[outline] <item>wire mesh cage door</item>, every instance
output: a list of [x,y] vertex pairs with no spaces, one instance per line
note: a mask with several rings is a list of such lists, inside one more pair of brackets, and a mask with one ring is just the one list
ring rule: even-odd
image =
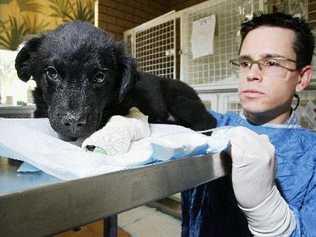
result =
[[[230,59],[235,58],[238,54],[240,39],[239,29],[241,24],[245,17],[263,8],[262,4],[264,0],[212,0],[197,5],[186,10],[181,16],[181,75],[180,79],[197,88],[200,87],[216,89],[231,88],[236,88],[238,76],[233,72],[232,67],[229,62]],[[194,45],[193,35],[194,23],[204,18],[214,16],[216,20],[215,27],[215,31],[213,41],[213,53],[194,59],[192,46]]]
[[156,21],[147,23],[138,28],[130,30],[125,36],[125,40],[127,44],[128,50],[136,59],[138,68],[141,71],[150,73],[165,78],[173,79],[178,78],[179,68],[180,68],[179,63],[180,62],[178,53],[179,43],[180,31],[179,22],[175,17],[169,15],[168,17],[161,18]]
[[[301,126],[304,127],[312,129],[316,132],[316,91],[314,90],[308,90],[299,93],[300,101],[297,111],[298,119]],[[297,101],[293,101],[293,103],[292,107],[295,107]]]
[[[238,41],[238,28],[240,20],[239,13],[236,9],[236,3],[231,0],[215,0],[213,1],[209,1],[203,4],[190,9],[181,16],[181,53],[181,79],[194,87],[202,85],[208,85],[213,88],[216,84],[225,86],[225,82],[235,83],[237,78],[232,72],[232,69],[229,60],[236,56],[238,51],[237,43]],[[214,53],[194,59],[192,52],[192,41],[193,23],[201,19],[214,15],[216,19],[214,37],[213,41]]]

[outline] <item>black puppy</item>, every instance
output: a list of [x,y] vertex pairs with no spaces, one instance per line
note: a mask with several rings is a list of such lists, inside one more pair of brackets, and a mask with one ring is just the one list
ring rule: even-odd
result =
[[65,138],[72,139],[89,135],[106,124],[111,115],[126,115],[132,106],[136,106],[145,114],[149,116],[149,121],[153,123],[174,123],[189,127],[195,130],[202,130],[216,127],[216,121],[207,111],[198,96],[192,88],[180,81],[160,78],[153,75],[137,72],[134,60],[125,54],[123,43],[115,42],[110,35],[88,23],[76,21],[62,26],[53,31],[28,41],[18,54],[16,60],[16,67],[19,78],[26,82],[31,78],[36,81],[37,87],[34,92],[34,98],[37,108],[35,112],[35,117],[48,117],[51,124],[58,134]]

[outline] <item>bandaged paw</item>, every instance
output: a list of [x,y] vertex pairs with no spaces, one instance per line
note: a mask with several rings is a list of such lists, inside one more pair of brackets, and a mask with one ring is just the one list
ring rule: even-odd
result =
[[92,147],[94,151],[103,153],[110,156],[126,153],[129,149],[132,142],[141,139],[150,135],[150,130],[148,121],[148,117],[141,113],[137,108],[133,107],[127,116],[118,116],[118,115],[111,117],[106,126],[99,130],[94,133],[89,137],[82,143],[82,148],[88,150]]

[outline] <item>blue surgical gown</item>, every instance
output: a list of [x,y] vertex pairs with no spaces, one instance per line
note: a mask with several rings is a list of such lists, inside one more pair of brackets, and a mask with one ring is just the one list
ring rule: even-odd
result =
[[[310,130],[295,126],[291,123],[283,125],[270,125],[268,124],[259,126],[250,123],[243,117],[235,113],[219,114],[212,111],[212,115],[217,119],[218,126],[244,126],[260,134],[266,134],[270,139],[276,150],[277,171],[276,176],[276,183],[281,194],[288,204],[290,208],[294,213],[296,218],[296,228],[290,237],[299,237],[303,236],[316,237],[316,173],[315,169],[316,163],[316,133]],[[248,225],[244,215],[237,205],[232,189],[231,176],[226,176],[184,192],[182,194],[182,237],[243,237],[252,236],[248,229]]]

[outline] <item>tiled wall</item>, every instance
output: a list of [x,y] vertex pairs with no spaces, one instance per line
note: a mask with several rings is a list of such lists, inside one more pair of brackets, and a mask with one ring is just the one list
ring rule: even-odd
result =
[[172,0],[167,2],[169,2],[169,4],[168,8],[171,10],[181,10],[183,9],[194,5],[205,1],[206,0]]
[[202,0],[154,0],[156,1],[148,0],[99,0],[99,27],[107,31],[112,33],[117,39],[123,39],[123,32],[127,30],[137,26],[143,23],[159,16],[169,11],[174,10],[180,10],[194,5],[204,1]]
[[148,0],[99,0],[99,27],[113,34],[116,39],[122,39],[124,31],[139,25],[149,20],[161,15],[167,11],[166,0],[155,0],[157,1]]
[[314,28],[316,28],[316,0],[308,0],[308,13],[309,11],[308,16],[309,22],[311,23]]

